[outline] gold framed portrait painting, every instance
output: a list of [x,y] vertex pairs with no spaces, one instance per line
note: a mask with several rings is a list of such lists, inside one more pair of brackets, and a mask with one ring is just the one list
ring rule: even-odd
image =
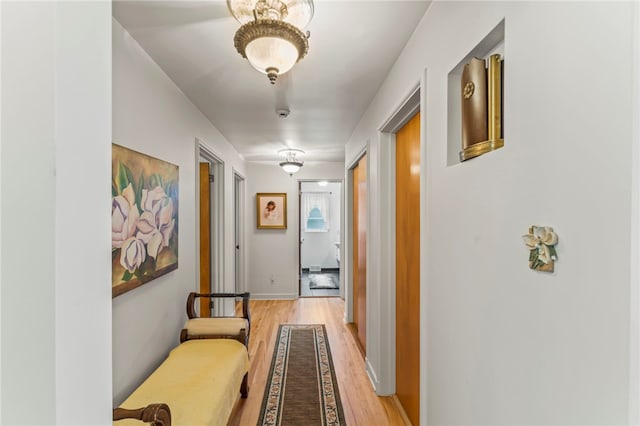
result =
[[287,229],[287,204],[286,206],[287,197],[287,193],[257,193],[256,195],[257,229]]

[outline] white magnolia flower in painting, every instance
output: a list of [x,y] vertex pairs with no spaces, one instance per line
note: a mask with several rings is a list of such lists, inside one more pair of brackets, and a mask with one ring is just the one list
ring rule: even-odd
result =
[[156,259],[163,246],[163,240],[162,235],[159,231],[155,231],[151,236],[147,244],[147,251],[148,255]]
[[552,260],[556,260],[555,254],[552,254],[550,248],[556,245],[558,241],[558,237],[551,227],[544,227],[532,226],[532,233],[523,235],[522,237],[525,243],[530,250],[537,250],[537,258],[546,265]]
[[173,216],[173,203],[172,199],[167,197],[164,201],[162,206],[157,216],[157,222],[158,228],[163,238],[163,246],[169,246],[169,240],[173,232],[175,225],[175,219]]
[[151,212],[155,216],[163,206],[163,201],[168,198],[164,190],[160,186],[156,186],[154,189],[150,190],[143,189],[142,192],[141,203],[141,207],[143,211]]
[[136,237],[144,241],[145,244],[148,243],[152,236],[157,230],[156,221],[154,215],[150,212],[144,211],[140,217],[137,223],[138,232]]
[[162,248],[169,246],[169,241],[175,226],[175,218],[173,218],[173,202],[171,198],[167,196],[162,188],[158,186],[151,191],[142,190],[142,200],[143,212],[139,219],[137,224],[138,232],[136,236],[147,244],[148,254],[155,259]]
[[132,237],[128,239],[122,244],[120,260],[121,265],[131,273],[132,273],[143,264],[146,258],[146,251],[144,242],[140,239]]
[[140,217],[137,225],[138,229],[136,236],[137,239],[141,240],[145,244],[147,244],[147,254],[153,258],[156,259],[163,246],[163,237],[161,233],[157,228],[155,224],[155,219],[150,212],[144,212]]
[[112,203],[112,248],[118,248],[122,247],[123,243],[134,234],[139,216],[138,208],[135,204],[135,196],[131,183],[122,192],[122,194],[113,198]]

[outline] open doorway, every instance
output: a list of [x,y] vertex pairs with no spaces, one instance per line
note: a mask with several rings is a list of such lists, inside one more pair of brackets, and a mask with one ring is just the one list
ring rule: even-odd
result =
[[340,268],[340,252],[342,181],[315,180],[313,181],[303,181],[299,182],[300,202],[299,228],[300,242],[300,275],[299,296],[304,297],[315,297],[340,296],[341,291]]

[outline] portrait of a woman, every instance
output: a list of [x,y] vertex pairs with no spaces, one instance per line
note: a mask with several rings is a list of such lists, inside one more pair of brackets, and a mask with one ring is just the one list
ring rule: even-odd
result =
[[286,228],[286,193],[257,193],[257,228]]

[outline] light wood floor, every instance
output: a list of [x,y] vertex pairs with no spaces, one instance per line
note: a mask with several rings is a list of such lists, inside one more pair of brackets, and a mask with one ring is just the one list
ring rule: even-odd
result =
[[325,324],[335,369],[346,422],[349,426],[362,425],[405,425],[402,414],[392,397],[380,397],[376,395],[365,371],[364,360],[350,331],[344,323],[344,301],[337,297],[331,298],[301,298],[291,301],[250,301],[252,327],[249,348],[251,364],[249,375],[249,395],[247,399],[240,399],[230,421],[229,425],[255,425],[258,419],[264,390],[269,370],[278,327],[281,323],[296,324]]

